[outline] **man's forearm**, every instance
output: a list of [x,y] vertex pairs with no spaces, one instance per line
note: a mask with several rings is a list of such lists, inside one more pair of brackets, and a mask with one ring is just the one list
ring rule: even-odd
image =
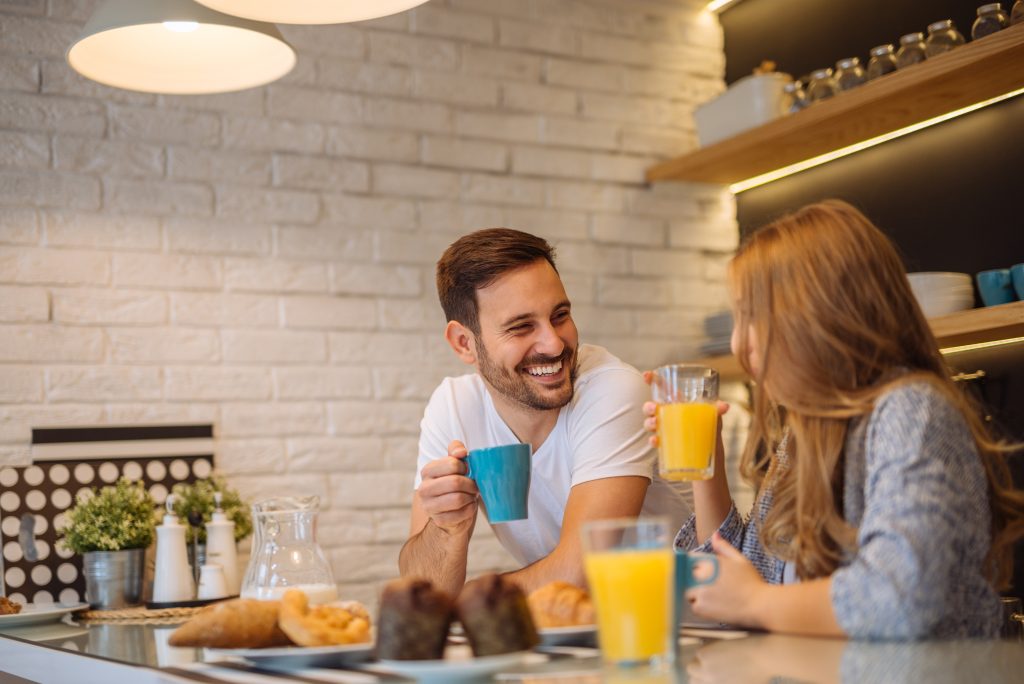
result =
[[572,548],[557,549],[547,556],[523,568],[504,575],[517,584],[528,594],[534,590],[554,580],[560,580],[582,587],[587,586],[583,566],[581,549],[576,545]]
[[421,531],[409,539],[402,548],[399,558],[399,568],[402,576],[415,576],[431,580],[436,586],[454,596],[458,594],[465,582],[469,541],[472,531],[472,527],[467,534],[452,534],[437,527],[432,521],[428,521]]

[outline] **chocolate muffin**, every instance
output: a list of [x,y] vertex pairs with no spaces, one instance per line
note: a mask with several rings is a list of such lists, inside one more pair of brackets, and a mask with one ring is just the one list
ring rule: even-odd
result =
[[453,607],[451,597],[446,593],[437,589],[427,580],[416,578],[402,578],[388,583],[383,589],[377,626],[377,657],[381,659],[400,660],[426,660],[442,658],[450,625],[453,618]]
[[531,649],[540,642],[532,619],[525,594],[516,584],[496,574],[487,574],[466,584],[456,600],[456,614],[462,625],[475,656],[487,656]]

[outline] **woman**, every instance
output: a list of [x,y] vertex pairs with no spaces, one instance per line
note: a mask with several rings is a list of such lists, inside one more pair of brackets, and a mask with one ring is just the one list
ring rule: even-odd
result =
[[1014,491],[1004,460],[1008,448],[992,441],[978,415],[951,381],[933,335],[910,290],[899,258],[891,242],[855,208],[837,200],[806,207],[757,231],[741,247],[728,270],[735,323],[731,349],[755,382],[752,428],[741,461],[741,473],[759,489],[749,521],[742,520],[730,499],[720,447],[714,479],[694,483],[695,514],[676,536],[677,548],[716,551],[722,568],[717,582],[687,592],[695,614],[729,623],[791,633],[892,639],[990,637],[998,633],[1002,613],[995,588],[1009,578],[1011,545],[1024,529],[1024,495]]

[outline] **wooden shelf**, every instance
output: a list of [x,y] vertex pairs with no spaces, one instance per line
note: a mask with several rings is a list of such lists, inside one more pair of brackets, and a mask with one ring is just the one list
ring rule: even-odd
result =
[[791,115],[785,116],[712,145],[650,167],[645,174],[648,181],[673,180],[731,184],[873,138],[1014,91],[1024,86],[1024,25],[1019,24],[910,67],[887,75]]
[[[940,346],[943,350],[954,347],[1017,337],[1024,337],[1024,300],[997,306],[972,309],[928,320]],[[736,359],[732,354],[702,358],[693,362],[715,368],[719,373],[722,381],[744,381],[748,378]]]

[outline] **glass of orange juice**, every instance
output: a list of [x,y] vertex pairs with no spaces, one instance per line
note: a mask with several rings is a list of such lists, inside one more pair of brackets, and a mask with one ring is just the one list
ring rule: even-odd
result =
[[596,611],[600,646],[604,660],[617,665],[654,665],[671,661],[674,652],[671,626],[672,616],[675,554],[670,545],[672,531],[667,518],[630,518],[594,521],[583,526],[584,565],[588,583]]
[[651,384],[653,400],[658,404],[659,473],[663,479],[678,481],[705,480],[713,477],[718,420],[717,406],[719,379],[717,371],[703,365],[673,364],[660,367],[654,371]]

